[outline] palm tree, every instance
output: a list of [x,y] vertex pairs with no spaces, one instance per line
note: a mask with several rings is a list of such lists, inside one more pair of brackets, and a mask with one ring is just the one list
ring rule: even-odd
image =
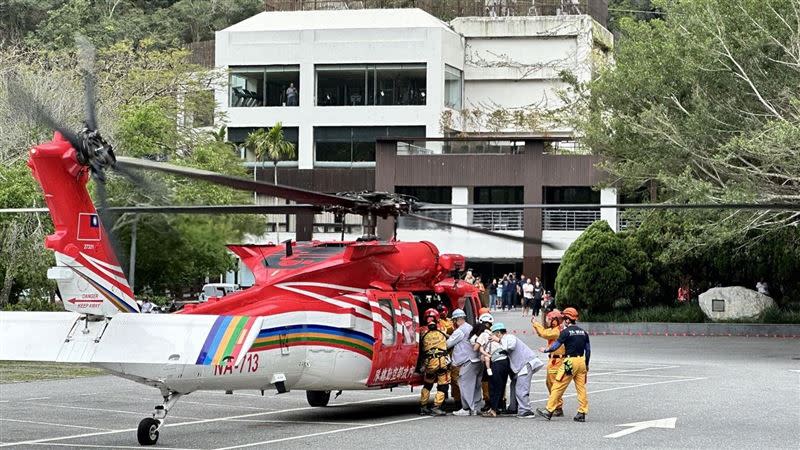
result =
[[[274,184],[278,184],[277,171],[277,164],[279,161],[294,158],[296,150],[294,144],[286,140],[282,128],[282,123],[278,121],[268,132],[261,128],[250,133],[246,139],[244,146],[255,154],[256,164],[254,167],[254,181],[256,178],[256,174],[258,163],[263,161],[265,158],[273,162],[273,180]],[[276,223],[276,229],[279,239],[279,233],[278,226]],[[257,200],[257,194],[255,194],[255,200]]]

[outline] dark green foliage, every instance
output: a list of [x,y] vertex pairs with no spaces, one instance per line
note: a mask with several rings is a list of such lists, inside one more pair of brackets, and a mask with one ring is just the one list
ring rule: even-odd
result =
[[584,231],[578,239],[572,243],[565,253],[556,278],[555,288],[558,294],[558,303],[563,306],[574,306],[582,310],[601,312],[610,311],[617,301],[629,301],[634,297],[636,290],[633,281],[640,275],[634,265],[644,259],[641,253],[635,251],[632,259],[631,249],[621,237],[614,233],[606,221],[597,221]]

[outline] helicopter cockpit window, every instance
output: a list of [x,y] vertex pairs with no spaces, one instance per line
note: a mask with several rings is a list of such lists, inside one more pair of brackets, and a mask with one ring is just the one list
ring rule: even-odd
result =
[[382,327],[382,344],[385,346],[394,346],[396,341],[395,323],[395,319],[393,307],[391,301],[387,299],[382,299],[378,301],[379,307],[382,313],[380,318]]

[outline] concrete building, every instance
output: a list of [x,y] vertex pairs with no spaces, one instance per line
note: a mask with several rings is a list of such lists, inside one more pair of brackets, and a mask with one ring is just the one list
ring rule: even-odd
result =
[[[567,69],[583,82],[591,77],[593,64],[611,48],[611,34],[588,14],[508,17],[460,17],[448,24],[419,9],[365,9],[264,12],[216,33],[215,65],[227,72],[227,83],[216,92],[216,100],[228,119],[229,140],[242,143],[250,131],[282,122],[286,137],[297,145],[297,159],[278,163],[278,183],[328,192],[390,190],[417,195],[423,201],[454,204],[479,203],[498,205],[496,210],[478,211],[455,210],[444,215],[454,222],[468,223],[513,234],[542,236],[556,245],[542,249],[490,239],[475,247],[471,236],[457,230],[432,230],[409,221],[400,221],[398,234],[403,240],[429,239],[446,251],[463,253],[472,261],[499,262],[532,274],[548,269],[541,264],[558,263],[565,248],[586,226],[601,215],[600,211],[569,210],[548,212],[514,210],[502,205],[530,203],[615,203],[614,190],[592,191],[592,187],[601,179],[590,156],[577,154],[569,143],[573,134],[571,129],[543,119],[533,127],[528,120],[561,105],[557,94],[564,86],[558,73]],[[332,215],[321,214],[292,217],[276,216],[269,219],[279,224],[280,239],[338,239],[343,225],[347,239],[360,235],[360,217],[348,217],[345,224],[335,224]],[[243,150],[243,155],[259,177],[272,182],[272,164],[258,163]],[[422,170],[423,161],[439,165],[437,170]],[[279,236],[271,232],[260,240],[276,240]],[[452,137],[473,136],[476,140],[456,140]],[[613,213],[606,218],[616,227]]]

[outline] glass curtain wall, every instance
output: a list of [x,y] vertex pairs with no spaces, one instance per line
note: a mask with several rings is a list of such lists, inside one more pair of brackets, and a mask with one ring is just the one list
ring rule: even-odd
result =
[[315,162],[324,163],[333,163],[334,165],[371,162],[375,162],[376,138],[390,136],[401,137],[410,136],[408,137],[425,136],[425,126],[406,126],[386,127],[375,126],[377,127],[314,127]]
[[445,65],[445,107],[461,110],[462,108],[463,76],[463,72],[460,70],[448,65]]
[[379,64],[377,65],[320,65],[316,67],[317,91],[317,106],[405,105],[424,105],[426,101],[426,64]]
[[230,88],[230,107],[256,107],[299,106],[299,66],[292,66],[268,66],[246,67],[231,67],[229,84]]

